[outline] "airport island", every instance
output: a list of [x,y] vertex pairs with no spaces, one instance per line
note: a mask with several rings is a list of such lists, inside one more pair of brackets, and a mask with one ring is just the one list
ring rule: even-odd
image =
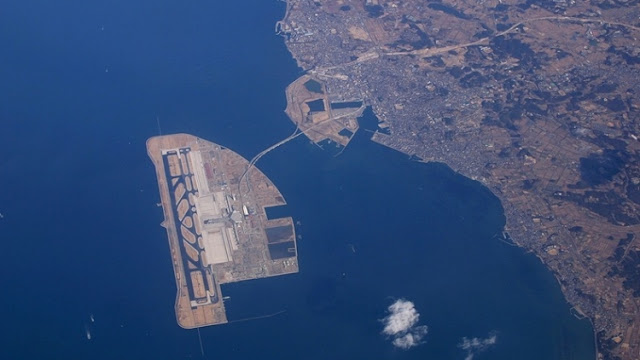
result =
[[267,219],[266,208],[285,205],[285,200],[271,181],[251,163],[236,153],[224,147],[188,134],[176,134],[150,138],[147,142],[147,151],[155,166],[164,217],[162,225],[167,231],[177,288],[175,311],[178,324],[187,329],[219,324],[228,323],[221,288],[222,284],[287,274],[298,273],[295,227],[291,217],[272,219]]

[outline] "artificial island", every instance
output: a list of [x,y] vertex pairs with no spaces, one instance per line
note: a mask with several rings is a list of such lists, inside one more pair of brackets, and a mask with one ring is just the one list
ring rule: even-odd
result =
[[197,328],[205,326],[228,323],[221,288],[221,284],[294,273],[298,272],[295,228],[291,217],[268,219],[265,208],[284,205],[285,201],[279,191],[269,179],[250,162],[234,152],[224,147],[188,134],[176,134],[150,138],[147,142],[147,151],[155,166],[164,216],[163,226],[167,231],[177,288],[175,311],[178,324],[184,328]]

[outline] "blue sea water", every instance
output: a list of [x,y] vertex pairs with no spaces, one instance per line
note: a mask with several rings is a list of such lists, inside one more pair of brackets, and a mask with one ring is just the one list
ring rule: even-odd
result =
[[[273,32],[275,22],[285,14],[283,2],[259,0],[239,2],[188,1],[30,1],[4,3],[0,16],[0,178],[0,239],[3,243],[0,354],[1,359],[202,359],[197,333],[177,327],[174,311],[175,286],[162,217],[155,174],[145,151],[145,139],[158,134],[157,117],[163,133],[188,132],[228,147],[248,158],[288,135],[294,129],[284,113],[284,87],[300,74],[283,43]],[[474,359],[594,359],[593,336],[589,323],[572,317],[554,278],[534,256],[495,239],[505,222],[500,202],[481,185],[455,174],[444,165],[414,163],[405,156],[371,142],[366,132],[359,132],[351,145],[339,157],[331,150],[322,150],[300,137],[264,157],[258,165],[275,183],[289,202],[284,211],[298,221],[300,274],[223,286],[230,321],[287,310],[278,316],[201,329],[206,359],[325,359],[330,358],[463,359],[469,354],[458,347],[462,338],[496,336],[497,341]],[[429,331],[422,344],[408,350],[396,349],[382,331],[386,308],[399,297],[412,301]],[[375,120],[369,112],[363,120],[369,127]]]

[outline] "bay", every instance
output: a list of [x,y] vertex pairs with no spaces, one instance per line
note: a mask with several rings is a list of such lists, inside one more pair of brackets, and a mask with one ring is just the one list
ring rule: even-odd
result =
[[[0,190],[0,237],[5,247],[0,269],[3,288],[0,357],[11,359],[185,359],[201,357],[197,333],[178,328],[173,310],[175,288],[162,217],[154,171],[145,151],[145,139],[160,133],[188,132],[228,147],[248,158],[288,135],[294,128],[283,112],[285,86],[301,74],[273,27],[284,14],[284,3],[274,1],[224,2],[122,1],[67,1],[54,3],[36,0],[6,4],[0,15],[0,124],[0,175],[3,180]],[[464,338],[496,336],[496,343],[476,355],[476,359],[582,359],[594,357],[592,328],[571,315],[554,278],[535,257],[496,239],[505,222],[501,204],[487,189],[439,164],[423,164],[371,142],[366,131],[360,131],[350,146],[339,155],[329,144],[323,150],[300,137],[263,157],[257,165],[276,183],[289,204],[282,211],[298,220],[300,274],[224,286],[230,321],[286,311],[274,317],[201,329],[206,358],[243,358],[254,357],[302,359],[349,358],[463,359],[469,354],[457,346]],[[408,350],[396,349],[382,332],[387,307],[401,297],[412,302],[429,331],[422,344]],[[375,127],[375,118],[369,112],[362,121],[365,127]]]

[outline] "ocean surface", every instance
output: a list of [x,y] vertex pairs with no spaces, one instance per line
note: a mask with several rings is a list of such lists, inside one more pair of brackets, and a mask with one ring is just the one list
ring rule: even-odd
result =
[[[442,164],[423,164],[369,141],[369,131],[359,131],[351,145],[339,154],[330,144],[321,149],[301,136],[263,157],[258,165],[280,189],[289,204],[273,213],[291,215],[298,222],[300,274],[223,286],[230,325],[202,328],[203,357],[196,331],[179,329],[174,314],[175,286],[159,200],[155,174],[145,148],[146,138],[162,133],[187,132],[228,147],[248,158],[290,134],[294,127],[284,114],[286,85],[301,74],[273,27],[284,14],[284,2],[261,0],[233,1],[5,1],[0,12],[0,173],[0,239],[3,245],[0,278],[2,284],[0,354],[1,359],[470,359],[594,359],[593,335],[589,321],[574,318],[552,274],[532,255],[498,240],[505,220],[500,203],[484,186],[458,175]],[[394,336],[383,334],[389,306],[402,298],[413,303],[422,340],[408,350],[393,345]],[[375,117],[369,111],[362,120],[364,127],[375,128]],[[279,315],[257,320],[241,320],[286,310]]]

